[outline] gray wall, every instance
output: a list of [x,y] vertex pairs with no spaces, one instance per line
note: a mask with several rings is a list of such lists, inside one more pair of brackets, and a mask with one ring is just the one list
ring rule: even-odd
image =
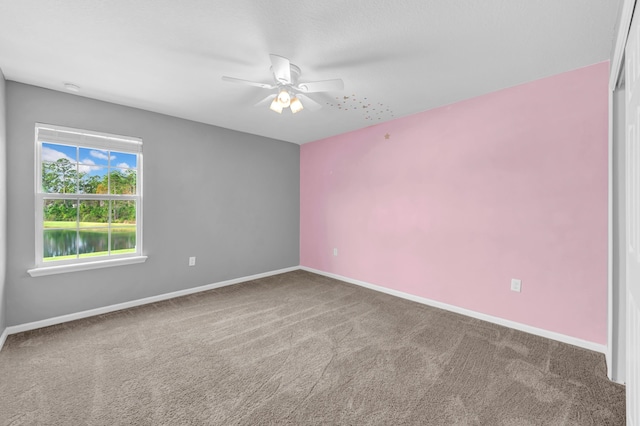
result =
[[[243,133],[13,82],[7,82],[8,241],[6,302],[7,308],[7,324],[11,326],[221,281],[299,265],[299,145]],[[143,138],[144,144],[144,253],[149,256],[147,263],[33,278],[25,272],[34,266],[34,125],[36,121]],[[197,256],[197,266],[188,268],[188,256]]]
[[0,335],[4,332],[6,325],[5,279],[6,263],[7,222],[6,201],[7,194],[6,183],[6,124],[5,120],[6,116],[6,102],[5,81],[1,68],[0,70]]
[[626,190],[625,185],[625,116],[626,112],[625,103],[625,91],[623,87],[614,91],[613,106],[613,195],[612,231],[613,237],[613,341],[612,379],[621,383],[625,381],[625,371],[626,329],[625,325],[626,305],[626,244],[625,221],[626,208],[625,199]]

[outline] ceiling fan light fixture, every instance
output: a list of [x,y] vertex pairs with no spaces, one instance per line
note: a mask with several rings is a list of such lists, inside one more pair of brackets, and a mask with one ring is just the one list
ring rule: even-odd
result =
[[[281,114],[283,109],[290,107],[293,114],[297,113],[304,109],[315,111],[323,106],[311,98],[306,96],[308,93],[329,92],[344,90],[344,83],[342,79],[337,79],[314,81],[299,83],[299,78],[301,74],[301,69],[297,65],[293,64],[286,58],[280,55],[270,54],[271,64],[271,72],[273,80],[273,84],[246,80],[226,76],[222,76],[223,81],[242,84],[270,90],[275,89],[271,94],[259,102],[254,105],[256,106],[263,107],[270,103],[270,109],[275,112]],[[300,100],[299,95],[304,101],[304,107]]]
[[274,98],[274,99],[271,104],[270,107],[271,110],[280,114],[282,113],[283,106],[282,105],[278,100],[278,98]]
[[281,104],[283,108],[286,108],[290,106],[291,97],[287,90],[283,89],[279,92],[279,93],[277,97],[278,102]]
[[296,97],[293,97],[290,102],[290,108],[292,113],[294,114],[304,109],[302,104],[300,100]]

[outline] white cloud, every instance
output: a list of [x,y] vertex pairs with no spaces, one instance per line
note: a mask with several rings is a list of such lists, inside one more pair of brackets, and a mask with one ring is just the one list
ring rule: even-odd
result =
[[[105,151],[97,150],[91,150],[90,153],[91,156],[102,160],[108,160],[109,158]],[[111,160],[115,159],[116,157],[117,156],[111,155]]]
[[93,160],[89,159],[85,159],[81,161],[84,164],[79,164],[78,168],[80,173],[88,173],[92,170],[94,169],[98,169],[100,167],[95,167],[95,163]]
[[70,157],[63,153],[54,149],[44,146],[42,148],[41,155],[42,161],[54,162],[60,159],[66,159],[71,162],[75,162],[75,159],[70,158]]
[[128,163],[122,162],[123,163],[119,163],[118,162],[117,167],[124,168],[130,168],[132,167],[127,164]]

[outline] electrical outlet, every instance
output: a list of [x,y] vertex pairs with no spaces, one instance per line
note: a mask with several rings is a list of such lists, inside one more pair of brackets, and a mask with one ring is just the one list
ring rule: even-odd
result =
[[335,248],[333,250],[333,255],[336,256],[338,255],[338,250],[339,249]]
[[522,282],[520,279],[512,279],[511,282],[511,290],[517,292],[521,292],[521,288]]
[[189,266],[195,266],[196,262],[196,257],[189,257]]

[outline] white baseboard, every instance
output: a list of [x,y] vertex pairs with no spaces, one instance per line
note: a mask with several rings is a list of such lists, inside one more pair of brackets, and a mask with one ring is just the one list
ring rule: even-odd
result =
[[9,334],[8,328],[5,328],[0,336],[0,351],[1,351],[6,340]]
[[[103,314],[134,307],[166,300],[214,289],[240,283],[293,271],[301,269],[297,266],[291,267],[248,276],[238,278],[173,292],[117,304],[60,316],[18,325],[8,327],[0,338],[0,342],[4,344],[4,339],[9,335],[32,330],[58,324]],[[2,348],[2,344],[0,344],[0,351]]]
[[70,314],[8,327],[4,331],[0,336],[0,351],[8,335],[45,327],[125,309],[175,298],[213,289],[271,276],[293,271],[300,269],[398,297],[493,323],[532,334],[602,353],[606,355],[607,351],[607,346],[512,321],[421,297],[331,273],[326,272],[303,266],[291,267],[224,281],[150,297]]
[[474,311],[406,293],[331,273],[326,272],[303,266],[300,269],[339,280],[398,297],[460,314],[504,326],[510,328],[547,338],[605,354],[607,353],[607,346],[587,341],[562,334],[538,328],[513,321],[481,313]]

